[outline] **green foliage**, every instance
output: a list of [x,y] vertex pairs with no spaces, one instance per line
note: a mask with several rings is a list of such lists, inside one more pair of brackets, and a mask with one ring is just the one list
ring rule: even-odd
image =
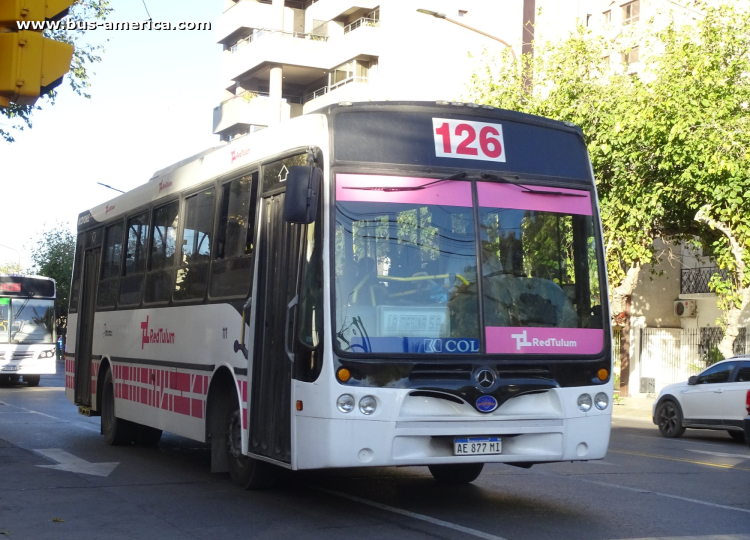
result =
[[23,272],[23,270],[20,264],[16,262],[9,262],[0,264],[0,274],[19,274]]
[[[73,90],[79,95],[90,98],[87,90],[90,86],[89,68],[93,64],[101,61],[100,53],[104,51],[103,45],[95,45],[84,41],[85,30],[49,30],[44,32],[44,36],[59,41],[71,44],[75,47],[70,70],[65,77]],[[52,90],[31,107],[12,103],[10,107],[0,109],[0,118],[5,117],[8,121],[0,130],[0,137],[7,142],[14,142],[14,132],[22,131],[26,128],[32,128],[32,115],[35,110],[41,110],[43,102],[54,105],[57,94],[56,90]],[[71,6],[69,14],[64,20],[76,24],[76,28],[85,27],[85,22],[95,20],[104,21],[113,9],[109,7],[110,0],[78,0]]]
[[712,345],[709,349],[707,353],[706,363],[706,367],[710,366],[725,359],[725,356],[721,352],[717,345]]
[[58,304],[60,309],[60,317],[58,321],[58,326],[65,326],[67,317],[70,294],[70,283],[72,274],[76,241],[75,237],[67,223],[59,222],[50,227],[46,227],[33,249],[32,254],[33,269],[35,274],[55,279],[56,283]]
[[[740,259],[750,264],[750,252],[746,249],[750,235],[750,93],[750,13],[738,2],[728,1],[716,8],[697,1],[695,7],[703,13],[692,25],[678,26],[673,21],[660,29],[652,20],[639,22],[639,35],[620,34],[615,41],[607,41],[580,27],[564,41],[538,47],[534,59],[526,55],[514,64],[507,54],[498,59],[487,59],[471,80],[468,97],[474,101],[575,123],[583,129],[596,178],[604,230],[610,285],[616,287],[622,283],[628,268],[645,266],[654,262],[653,240],[658,236],[680,241],[696,235],[704,245],[711,245],[719,266],[735,273],[735,277],[722,284],[716,279],[712,282],[725,308],[739,305],[739,292],[750,285],[748,272],[738,282],[737,251],[732,249],[730,234],[740,248]],[[636,42],[641,48],[641,57],[648,57],[637,74],[628,73],[627,67],[613,61]],[[697,210],[704,207],[707,217],[727,226],[720,236],[704,221],[695,220]]]

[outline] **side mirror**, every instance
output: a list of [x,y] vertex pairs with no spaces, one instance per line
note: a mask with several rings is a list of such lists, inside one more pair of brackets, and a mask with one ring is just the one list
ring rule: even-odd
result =
[[322,170],[313,166],[291,166],[287,178],[287,185],[283,212],[284,220],[290,223],[301,224],[311,224],[316,218],[318,196],[322,181]]
[[688,385],[694,385],[697,383],[698,377],[697,375],[693,375],[695,376],[690,376],[688,380]]

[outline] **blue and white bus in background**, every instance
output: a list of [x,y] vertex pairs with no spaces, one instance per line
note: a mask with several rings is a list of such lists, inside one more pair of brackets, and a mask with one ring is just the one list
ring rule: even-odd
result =
[[10,383],[22,381],[33,387],[38,386],[41,374],[56,374],[56,288],[54,279],[37,276],[0,275],[0,382]]
[[111,444],[155,444],[164,430],[210,444],[213,472],[229,471],[234,482],[248,488],[269,487],[281,468],[296,470],[342,467],[427,466],[438,482],[473,482],[487,462],[526,467],[537,463],[602,459],[609,443],[613,388],[611,337],[602,235],[595,184],[582,132],[573,125],[485,106],[447,102],[341,103],[244,137],[159,171],[144,185],[80,214],[69,320],[65,393],[84,415],[102,415],[102,431]]

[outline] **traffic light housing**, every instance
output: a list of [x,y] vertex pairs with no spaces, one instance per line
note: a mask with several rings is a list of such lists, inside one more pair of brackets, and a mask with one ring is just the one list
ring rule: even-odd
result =
[[38,97],[60,84],[64,75],[69,70],[74,50],[72,45],[43,37],[43,27],[19,30],[18,21],[42,22],[58,20],[66,15],[70,6],[76,0],[0,0],[0,70],[0,106],[9,106],[11,102],[21,105],[33,105]]

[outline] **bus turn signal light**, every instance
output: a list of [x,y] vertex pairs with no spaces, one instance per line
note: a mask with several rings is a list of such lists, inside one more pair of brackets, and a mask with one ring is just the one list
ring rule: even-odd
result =
[[603,368],[598,371],[597,375],[599,379],[599,380],[604,381],[608,378],[609,374],[608,370],[607,370]]
[[340,368],[337,373],[337,375],[338,379],[342,382],[346,382],[351,379],[351,374],[349,370],[346,368]]
[[296,403],[296,410],[299,411],[303,411],[303,403],[301,400],[297,400]]

